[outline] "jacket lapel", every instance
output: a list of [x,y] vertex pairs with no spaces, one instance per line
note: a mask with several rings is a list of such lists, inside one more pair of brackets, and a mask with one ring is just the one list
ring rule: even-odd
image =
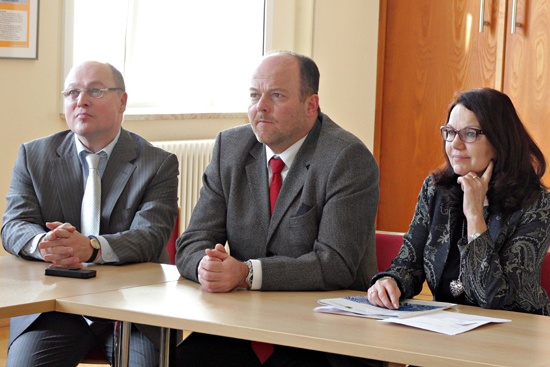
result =
[[253,207],[258,208],[259,212],[259,220],[265,233],[267,233],[269,228],[270,216],[269,189],[267,183],[268,179],[268,175],[266,163],[265,150],[263,144],[257,143],[250,151],[250,155],[251,157],[245,168],[247,177],[248,186],[254,203]]
[[[81,228],[81,204],[84,192],[84,187],[82,169],[75,146],[74,137],[74,133],[69,133],[58,148],[57,153],[58,157],[52,160],[51,180],[55,185],[64,217],[63,220],[72,224],[77,228]],[[77,202],[73,201],[76,196]]]
[[275,231],[302,190],[308,176],[309,167],[314,155],[322,125],[319,118],[317,120],[297,154],[287,175],[282,186],[270,221],[267,242],[268,244]]
[[[112,152],[102,178],[102,197],[101,201],[102,209],[102,220],[101,227],[108,226],[113,209],[132,174],[137,167],[132,163],[137,157],[136,144],[127,131],[122,129],[119,139]],[[104,219],[107,222],[103,223]]]

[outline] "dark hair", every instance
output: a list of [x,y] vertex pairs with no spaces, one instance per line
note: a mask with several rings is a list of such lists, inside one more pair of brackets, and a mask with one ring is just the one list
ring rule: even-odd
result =
[[123,91],[125,91],[125,84],[124,79],[120,71],[111,64],[109,63],[106,64],[111,68],[111,69],[114,79],[116,87],[118,88],[122,88]]
[[[496,158],[487,196],[490,201],[490,213],[497,213],[507,216],[527,205],[533,204],[539,197],[541,187],[545,187],[541,181],[546,169],[546,162],[543,154],[525,128],[517,114],[512,102],[508,96],[494,89],[485,88],[471,90],[458,94],[449,107],[447,118],[448,123],[451,112],[457,105],[461,105],[474,113],[487,139],[496,151]],[[462,205],[463,193],[457,181],[458,176],[454,172],[448,157],[445,153],[446,165],[440,169],[432,173],[435,185],[445,189],[444,193],[446,202],[451,205]],[[442,143],[445,151],[445,141]]]
[[276,54],[284,54],[292,56],[296,58],[299,64],[300,72],[300,92],[303,100],[304,99],[309,96],[314,94],[318,94],[319,87],[320,73],[318,68],[315,62],[310,58],[304,55],[296,53],[291,51],[285,50],[277,50],[272,52],[267,55]]

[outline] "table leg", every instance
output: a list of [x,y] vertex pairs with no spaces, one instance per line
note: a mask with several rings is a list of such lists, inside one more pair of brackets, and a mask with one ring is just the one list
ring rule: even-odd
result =
[[177,334],[177,330],[162,327],[161,330],[161,335],[160,358],[160,362],[159,367],[168,367],[175,366],[175,353]]
[[172,329],[162,327],[164,328],[160,328],[160,360],[159,367],[174,367],[176,364],[176,345],[178,337],[177,330]]
[[131,329],[131,322],[121,321],[123,322],[119,322],[119,331],[117,335],[117,340],[115,341],[116,345],[114,367],[129,367],[129,348]]

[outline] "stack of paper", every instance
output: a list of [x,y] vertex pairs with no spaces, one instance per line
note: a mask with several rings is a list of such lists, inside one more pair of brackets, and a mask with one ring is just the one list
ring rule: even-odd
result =
[[409,299],[401,302],[399,310],[393,310],[375,306],[368,302],[366,295],[360,296],[326,299],[319,300],[318,303],[324,306],[315,308],[314,311],[321,312],[380,319],[384,322],[396,323],[450,335],[454,335],[468,331],[485,324],[493,322],[497,323],[510,322],[511,320],[478,316],[455,312],[446,312],[442,310],[455,306],[457,304]]
[[429,313],[438,311],[455,306],[457,304],[410,299],[401,302],[398,310],[388,309],[372,305],[368,300],[366,295],[354,296],[340,298],[324,299],[318,301],[323,307],[317,307],[314,311],[349,315],[379,319],[394,318],[405,318],[422,315]]

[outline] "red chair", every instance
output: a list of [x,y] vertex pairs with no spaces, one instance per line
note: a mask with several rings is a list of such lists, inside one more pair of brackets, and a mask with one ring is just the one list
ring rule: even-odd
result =
[[392,232],[376,231],[376,253],[377,259],[378,271],[383,271],[390,267],[392,260],[396,257],[403,242],[403,233]]
[[541,285],[548,295],[550,295],[550,255],[547,255],[544,260],[542,265],[541,274]]
[[106,357],[102,351],[99,347],[92,349],[80,363],[85,364],[94,364],[109,365],[109,362],[108,362]]
[[175,243],[179,236],[179,215],[176,219],[176,222],[174,230],[170,239],[167,245],[167,250],[169,254],[170,259],[170,263],[175,266],[175,260],[176,250]]

